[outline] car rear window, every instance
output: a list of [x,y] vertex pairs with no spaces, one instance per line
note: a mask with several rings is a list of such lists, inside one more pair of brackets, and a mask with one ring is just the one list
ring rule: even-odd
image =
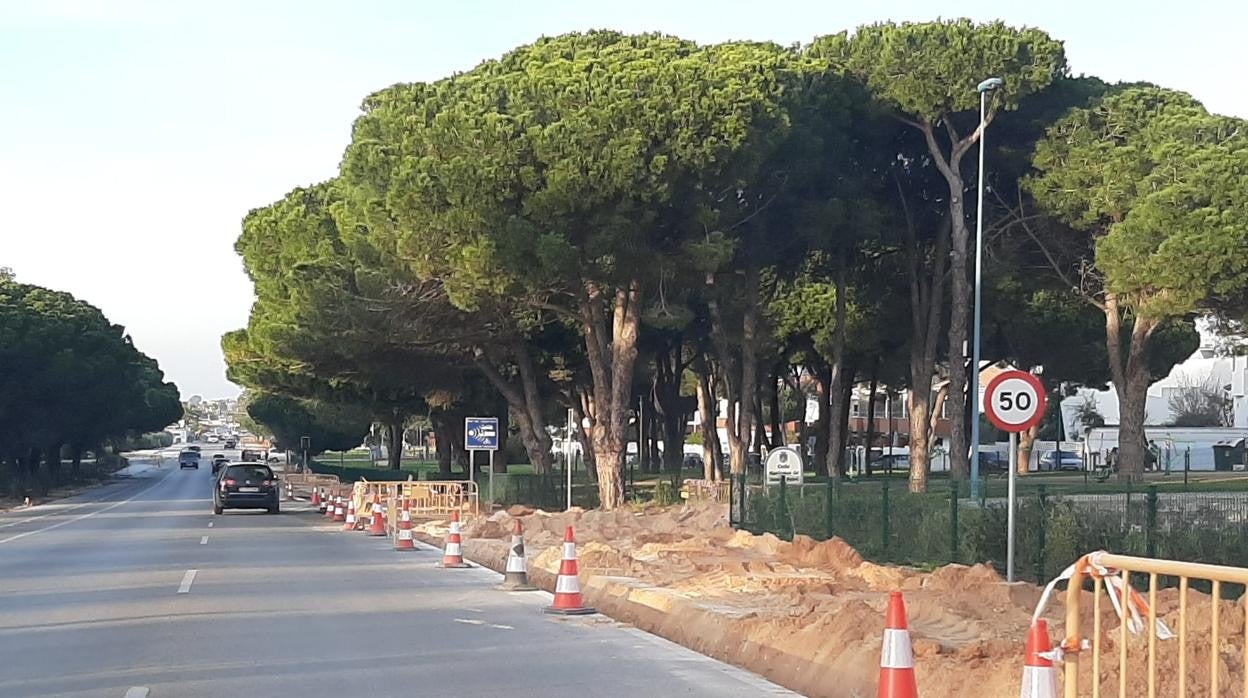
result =
[[227,470],[227,477],[238,479],[263,480],[268,479],[272,479],[272,471],[268,468],[264,466],[254,465],[245,465],[241,466],[230,466]]
[[192,451],[184,451],[180,453],[180,458],[185,459],[198,459],[200,455],[199,453]]

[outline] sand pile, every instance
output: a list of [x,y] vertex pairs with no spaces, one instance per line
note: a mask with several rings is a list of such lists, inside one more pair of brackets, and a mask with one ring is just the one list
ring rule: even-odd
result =
[[[790,543],[769,534],[757,536],[728,527],[726,505],[702,503],[674,507],[550,513],[517,507],[469,522],[463,530],[467,557],[499,570],[505,559],[513,517],[523,522],[531,579],[549,590],[558,571],[564,528],[575,526],[582,583],[589,603],[608,614],[712,656],[742,666],[806,695],[834,697],[874,696],[887,591],[905,591],[921,696],[1017,696],[1024,637],[1041,589],[1029,584],[1006,584],[989,565],[950,565],[928,572],[864,561],[857,551],[837,537],[821,543],[800,535]],[[1209,596],[1189,592],[1189,692],[1209,691]],[[1220,615],[1223,695],[1237,695],[1242,676],[1243,608],[1224,601]],[[1104,694],[1117,695],[1117,621],[1107,600],[1102,599],[1102,625],[1108,637],[1103,641],[1101,676]],[[1129,663],[1138,669],[1128,685],[1128,695],[1146,694],[1147,641],[1134,637],[1129,640]],[[1177,691],[1177,639],[1158,645],[1162,693]],[[1157,612],[1177,631],[1178,590],[1160,592]],[[1055,640],[1063,630],[1060,597],[1047,613]],[[446,524],[434,521],[417,527],[426,540],[442,538]],[[1091,633],[1091,596],[1085,593],[1085,636]],[[1080,675],[1091,682],[1090,659]]]

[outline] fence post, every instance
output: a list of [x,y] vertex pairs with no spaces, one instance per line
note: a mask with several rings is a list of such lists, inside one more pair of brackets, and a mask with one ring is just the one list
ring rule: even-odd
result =
[[1185,448],[1184,461],[1184,480],[1185,492],[1188,485],[1188,476],[1190,468],[1191,447],[1189,446]]
[[1040,484],[1037,489],[1040,520],[1037,529],[1038,541],[1036,559],[1036,583],[1043,584],[1046,580],[1046,533],[1049,522],[1047,503],[1047,492],[1045,484]]
[[886,560],[889,548],[890,532],[890,522],[891,518],[889,500],[889,478],[882,480],[881,493],[881,528],[882,550],[884,557]]
[[1148,485],[1146,500],[1147,506],[1146,513],[1146,557],[1152,558],[1156,556],[1156,533],[1158,500],[1157,489],[1156,485]]
[[787,503],[787,485],[785,476],[780,476],[779,491],[777,506],[777,535],[784,540],[792,540],[794,533],[790,514]]
[[950,516],[950,562],[955,563],[959,560],[958,551],[959,547],[958,510],[959,482],[951,478],[949,482]]
[[833,535],[833,510],[834,480],[830,476],[825,482],[824,530],[825,532],[825,539],[830,539]]
[[735,474],[729,474],[729,508],[730,528],[739,529],[740,519],[737,507],[736,484]]

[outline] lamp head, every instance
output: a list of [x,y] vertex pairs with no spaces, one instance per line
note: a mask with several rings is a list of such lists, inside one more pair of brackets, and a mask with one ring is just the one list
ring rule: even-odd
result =
[[981,82],[977,87],[977,92],[984,93],[1000,88],[1004,83],[1003,79],[998,77],[992,77]]

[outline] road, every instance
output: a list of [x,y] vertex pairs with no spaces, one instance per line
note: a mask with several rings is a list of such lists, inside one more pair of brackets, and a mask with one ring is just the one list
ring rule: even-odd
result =
[[211,513],[209,469],[178,471],[175,451],[161,465],[138,461],[131,476],[76,497],[0,517],[0,696],[183,697],[505,696],[747,696],[794,695],[760,678],[598,615],[565,620],[540,613],[550,595],[505,593],[493,589],[500,576],[486,570],[442,570],[433,566],[440,553],[428,548],[409,553],[391,551],[388,541],[340,531],[315,514],[289,507],[280,515],[252,512]]

